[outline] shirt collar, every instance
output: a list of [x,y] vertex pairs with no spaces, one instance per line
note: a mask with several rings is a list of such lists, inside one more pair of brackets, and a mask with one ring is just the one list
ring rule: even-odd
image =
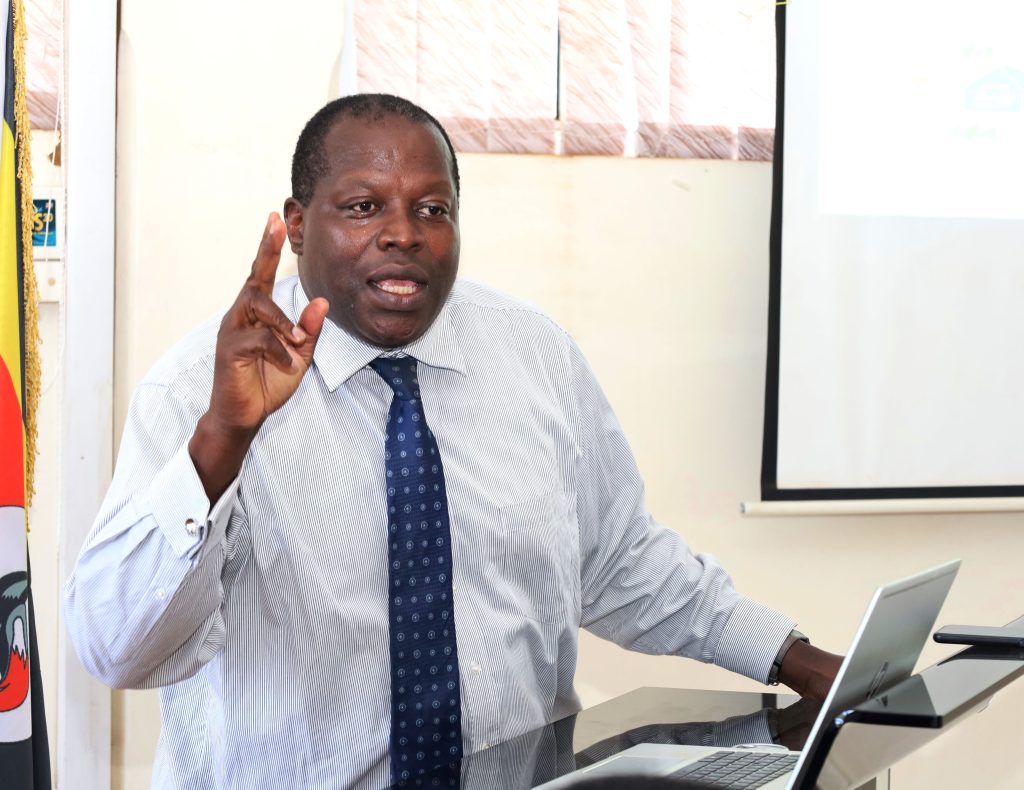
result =
[[[377,356],[404,353],[429,366],[450,369],[463,375],[467,374],[465,358],[459,345],[451,313],[451,294],[439,314],[423,336],[407,346],[395,349],[382,349],[355,337],[327,318],[314,351],[314,365],[331,393]],[[292,298],[294,309],[292,319],[296,321],[310,301],[296,276]]]

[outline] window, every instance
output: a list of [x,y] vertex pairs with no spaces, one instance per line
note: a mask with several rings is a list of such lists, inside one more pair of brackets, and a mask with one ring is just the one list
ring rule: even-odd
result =
[[441,119],[458,151],[761,160],[772,158],[775,99],[774,2],[767,0],[458,0],[348,0],[351,26],[342,67],[341,92],[384,92],[407,96]]

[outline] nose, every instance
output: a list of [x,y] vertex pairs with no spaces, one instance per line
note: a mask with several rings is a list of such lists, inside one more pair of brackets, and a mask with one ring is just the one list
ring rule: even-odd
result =
[[378,245],[382,250],[391,249],[398,249],[404,251],[414,250],[420,246],[422,239],[415,214],[410,207],[402,206],[391,206],[382,214],[383,224],[378,235]]

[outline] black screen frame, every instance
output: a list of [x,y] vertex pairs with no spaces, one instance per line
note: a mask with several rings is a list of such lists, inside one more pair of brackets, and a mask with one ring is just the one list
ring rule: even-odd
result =
[[782,262],[783,161],[784,139],[786,37],[786,3],[776,5],[776,121],[774,143],[769,250],[769,295],[764,420],[761,472],[761,497],[763,501],[861,500],[1024,497],[1024,485],[945,486],[925,487],[787,488],[779,488],[777,475],[780,359]]

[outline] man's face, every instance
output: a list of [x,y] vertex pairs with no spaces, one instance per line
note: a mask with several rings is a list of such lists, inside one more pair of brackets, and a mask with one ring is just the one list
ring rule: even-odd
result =
[[388,115],[381,122],[342,117],[327,133],[323,147],[330,171],[317,182],[310,204],[304,207],[291,197],[285,204],[285,215],[291,247],[299,256],[300,279],[308,298],[325,297],[330,304],[329,318],[351,334],[379,347],[398,347],[422,337],[437,316],[454,284],[458,267],[460,244],[457,199],[451,173],[450,155],[439,133],[430,125]]

